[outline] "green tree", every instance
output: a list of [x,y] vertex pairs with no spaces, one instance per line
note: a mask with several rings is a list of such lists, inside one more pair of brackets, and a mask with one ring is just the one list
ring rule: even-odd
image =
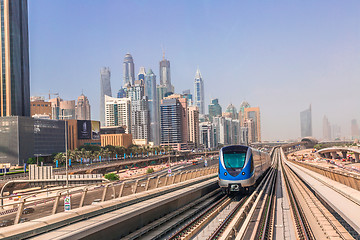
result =
[[113,173],[108,173],[107,175],[106,173],[104,177],[109,180],[112,181],[114,181],[119,180],[119,176],[117,174]]

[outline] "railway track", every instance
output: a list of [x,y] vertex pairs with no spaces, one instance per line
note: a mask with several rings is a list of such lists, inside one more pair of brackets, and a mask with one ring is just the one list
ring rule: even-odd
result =
[[[223,196],[210,204],[205,208],[183,221],[175,227],[169,227],[166,231],[168,235],[160,235],[162,239],[205,239],[209,240],[216,239],[234,239],[238,240],[243,239],[302,239],[306,240],[317,239],[360,239],[359,234],[349,231],[344,220],[339,219],[324,201],[316,195],[312,189],[300,179],[290,167],[283,161],[281,149],[276,149],[273,153],[273,162],[272,167],[268,170],[263,178],[254,191],[248,195],[242,195],[238,194],[237,198],[232,198],[227,196]],[[127,238],[130,239],[156,239],[144,237],[137,238]],[[284,199],[279,204],[279,198]]]
[[287,190],[290,200],[296,228],[297,239],[355,239],[338,220],[314,193],[284,162],[281,162],[281,166],[283,171]]

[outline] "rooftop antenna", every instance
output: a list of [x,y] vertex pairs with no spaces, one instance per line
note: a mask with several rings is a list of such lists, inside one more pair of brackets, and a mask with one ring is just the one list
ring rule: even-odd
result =
[[162,51],[163,55],[163,60],[165,60],[165,51],[163,45],[161,44]]

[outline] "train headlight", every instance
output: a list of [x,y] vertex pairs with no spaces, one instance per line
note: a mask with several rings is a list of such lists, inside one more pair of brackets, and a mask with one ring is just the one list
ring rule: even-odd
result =
[[242,175],[245,175],[245,172],[242,172]]
[[224,175],[227,176],[227,172],[224,172]]

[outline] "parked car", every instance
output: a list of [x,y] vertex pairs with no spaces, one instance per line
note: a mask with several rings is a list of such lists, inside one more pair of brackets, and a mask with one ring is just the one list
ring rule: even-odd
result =
[[22,213],[25,214],[29,214],[34,212],[36,210],[34,208],[28,207],[30,208],[25,208]]
[[8,226],[13,225],[13,221],[11,220],[4,220],[0,222],[0,227],[4,227]]

